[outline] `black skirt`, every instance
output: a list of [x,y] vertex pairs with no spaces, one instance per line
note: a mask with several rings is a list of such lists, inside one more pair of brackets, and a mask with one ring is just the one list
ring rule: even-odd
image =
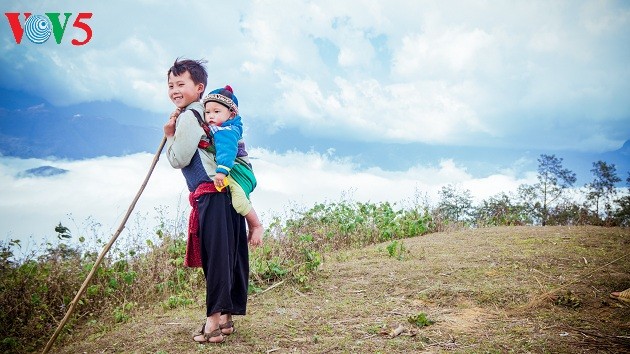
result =
[[199,235],[201,243],[201,252],[202,266],[206,281],[206,317],[218,312],[223,314],[246,315],[249,267],[246,223],[243,217],[235,211],[230,202],[229,193],[211,193],[202,195],[198,200],[199,216]]

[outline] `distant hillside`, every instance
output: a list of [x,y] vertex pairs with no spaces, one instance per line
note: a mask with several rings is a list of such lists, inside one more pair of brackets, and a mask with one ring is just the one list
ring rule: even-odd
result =
[[77,114],[87,115],[90,114],[105,118],[110,118],[123,125],[142,126],[148,126],[161,128],[163,123],[164,115],[129,106],[117,101],[95,101],[82,103],[59,107],[52,104],[43,98],[21,92],[3,89],[0,89],[0,111],[19,111],[32,110],[38,107],[44,106],[62,116],[73,116]]
[[29,177],[48,177],[67,173],[68,170],[58,168],[51,166],[40,166],[40,167],[28,169],[19,173],[18,177],[22,178]]
[[156,122],[156,115],[116,103],[99,102],[66,107],[55,107],[41,99],[4,90],[0,94],[4,94],[0,115],[0,154],[24,158],[39,158],[54,157],[74,159],[81,159],[102,156],[117,156],[145,151],[153,152],[159,143],[162,136],[162,129]]

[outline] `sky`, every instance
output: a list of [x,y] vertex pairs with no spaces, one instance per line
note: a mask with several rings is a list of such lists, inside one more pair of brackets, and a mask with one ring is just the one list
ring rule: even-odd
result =
[[[167,2],[153,0],[96,2],[90,1],[38,1],[2,2],[2,12],[72,13],[60,44],[52,37],[44,44],[34,44],[25,37],[17,45],[6,16],[0,22],[0,87],[29,93],[61,106],[93,101],[117,101],[167,116],[173,107],[166,94],[166,71],[177,57],[207,60],[210,90],[229,83],[235,90],[247,130],[255,126],[257,137],[290,141],[305,139],[330,142],[325,148],[277,151],[250,146],[260,184],[254,195],[261,211],[273,211],[292,201],[338,200],[346,192],[358,199],[384,200],[412,198],[416,190],[433,195],[438,187],[451,182],[471,189],[477,197],[495,194],[534,179],[535,172],[519,169],[520,159],[484,175],[472,174],[464,162],[445,158],[434,164],[418,162],[402,170],[381,169],[377,160],[365,168],[350,156],[335,156],[335,144],[420,144],[442,147],[601,152],[619,149],[630,136],[630,4],[626,1],[325,1],[233,1],[227,2],[189,1]],[[126,185],[141,181],[152,156],[140,155],[85,161],[18,161],[3,157],[0,163],[3,195],[28,187],[28,181],[14,177],[19,167],[45,164],[68,167],[71,171],[96,168],[82,178],[71,173],[46,180],[52,189],[73,194],[72,202],[97,203],[87,197],[102,198],[103,207],[118,210],[135,194],[134,187],[105,188],[125,194],[115,201],[113,193],[91,195],[93,189],[72,191],[73,178],[103,186],[122,182],[115,173],[106,178],[105,166],[123,174]],[[162,160],[157,184],[164,183],[164,196],[145,197],[155,203],[180,199],[170,183],[184,185],[181,177]],[[27,191],[3,200],[2,228],[16,230],[6,208],[19,217],[17,202]],[[83,21],[92,31],[90,42],[81,46],[71,45],[71,39],[85,40],[85,30],[72,26],[80,12],[92,12],[92,17]],[[39,195],[49,208],[59,208],[62,199]],[[305,187],[303,183],[316,177],[320,188]],[[77,206],[64,198],[64,210],[74,211]],[[103,210],[91,214],[110,219]]]

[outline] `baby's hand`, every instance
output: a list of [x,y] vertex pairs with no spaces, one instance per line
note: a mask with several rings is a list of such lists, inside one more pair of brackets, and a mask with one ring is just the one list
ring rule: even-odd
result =
[[226,180],[225,182],[226,175],[222,173],[217,173],[214,178],[214,183],[216,188],[220,191],[227,185]]
[[165,135],[169,137],[174,136],[176,125],[176,121],[178,117],[181,112],[181,108],[177,108],[170,116],[168,121],[167,122],[164,126],[164,131]]

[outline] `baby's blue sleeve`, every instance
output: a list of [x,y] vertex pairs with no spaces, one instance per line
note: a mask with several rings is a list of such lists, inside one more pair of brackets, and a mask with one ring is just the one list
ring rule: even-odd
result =
[[240,139],[241,133],[238,127],[234,126],[227,126],[225,127],[211,127],[211,131],[213,131],[213,137],[216,149],[216,157],[217,167],[216,172],[228,175],[235,162],[238,150],[238,140]]

